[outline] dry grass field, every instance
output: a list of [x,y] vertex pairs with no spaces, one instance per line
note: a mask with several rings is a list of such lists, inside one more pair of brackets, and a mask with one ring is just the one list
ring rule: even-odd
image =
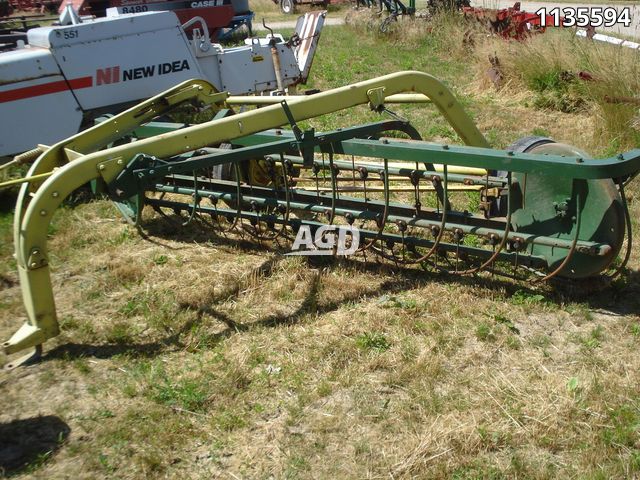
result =
[[[12,478],[222,478],[226,479],[311,478],[453,478],[457,479],[632,478],[640,477],[640,321],[640,287],[637,255],[624,276],[602,291],[533,286],[491,276],[457,277],[363,261],[362,257],[325,261],[289,257],[238,236],[223,236],[195,222],[186,227],[146,211],[143,235],[122,221],[108,200],[96,200],[59,210],[51,227],[50,246],[54,288],[63,334],[46,344],[42,362],[0,375],[0,468]],[[539,92],[512,84],[498,93],[484,83],[477,58],[453,46],[456,37],[437,31],[414,38],[383,38],[364,29],[344,26],[325,28],[308,87],[324,89],[398,70],[415,69],[436,74],[453,88],[492,143],[499,148],[524,135],[549,135],[599,154],[632,146],[633,137],[613,138],[602,132],[600,104],[590,100],[575,110],[565,112],[535,103]],[[7,338],[24,318],[11,244],[11,193],[0,200],[0,336]],[[456,134],[434,114],[421,108],[397,107],[428,139],[453,142]],[[319,129],[362,122],[373,114],[363,111],[331,116],[315,123]],[[628,191],[632,218],[640,216],[636,185]]]

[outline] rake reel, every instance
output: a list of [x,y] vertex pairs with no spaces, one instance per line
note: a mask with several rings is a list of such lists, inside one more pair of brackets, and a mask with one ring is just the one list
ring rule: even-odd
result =
[[401,0],[355,0],[355,6],[356,10],[362,7],[372,10],[377,9],[376,15],[381,15],[386,12],[386,15],[380,24],[378,29],[381,34],[386,34],[393,23],[404,17],[415,18],[430,19],[439,12],[448,12],[461,11],[470,6],[469,0],[457,0],[453,1],[445,0],[428,0],[425,9],[417,10],[415,0],[410,0],[406,6]]
[[[141,224],[143,207],[180,224],[198,223],[220,234],[249,236],[267,247],[289,251],[303,229],[316,235],[316,244],[341,225],[359,233],[348,238],[353,254],[432,271],[463,275],[506,275],[537,283],[554,278],[581,279],[618,273],[629,258],[631,225],[623,187],[640,168],[640,149],[596,161],[574,148],[539,136],[522,139],[509,150],[493,150],[449,90],[433,76],[417,72],[402,72],[307,96],[291,97],[230,97],[203,81],[188,81],[94,127],[48,148],[35,162],[21,188],[15,215],[15,250],[28,320],[3,347],[8,355],[36,346],[59,333],[48,264],[47,231],[54,209],[75,189],[93,180],[114,200],[130,223]],[[383,116],[391,103],[413,103],[434,106],[457,133],[465,146],[436,144],[422,140],[416,128],[397,116],[366,124],[319,132],[299,123],[359,105],[368,105]],[[186,102],[208,107],[216,114],[211,121],[191,126],[157,123],[153,119]],[[238,105],[254,104],[263,107],[236,114],[231,110]],[[128,135],[137,141],[106,147]]]

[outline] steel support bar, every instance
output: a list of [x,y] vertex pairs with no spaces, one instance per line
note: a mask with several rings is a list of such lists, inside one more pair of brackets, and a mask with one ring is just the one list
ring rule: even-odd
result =
[[[339,201],[341,205],[335,207],[335,214],[344,217],[351,214],[356,219],[375,221],[385,206],[380,202],[368,201],[351,197],[341,196]],[[289,201],[290,208],[296,210],[325,214],[328,206],[318,202],[316,192],[312,190],[291,189],[291,197],[298,200]],[[275,208],[279,205],[286,206],[286,199],[268,196],[273,190],[256,187],[251,187],[242,191],[242,201],[247,202],[255,202],[258,206]],[[559,248],[568,249],[572,248],[572,241],[557,238],[514,232],[510,232],[507,237],[510,240],[515,240],[528,245],[536,244]],[[454,220],[446,222],[446,230],[451,231],[459,230],[463,233],[487,237],[493,236],[501,238],[505,230],[503,225],[497,228],[493,228],[456,222],[453,215]],[[387,215],[388,223],[404,222],[409,226],[424,228],[439,227],[440,219],[431,219],[417,217],[413,215],[392,214]],[[197,193],[201,198],[214,198],[230,202],[235,202],[239,200],[233,190],[236,186],[232,181],[225,186],[228,191],[199,189]],[[595,256],[599,256],[609,254],[611,246],[587,241],[578,241],[577,248],[582,252]],[[196,193],[194,189],[185,187],[165,185],[160,184],[154,189],[158,192],[181,194],[192,197]],[[212,183],[212,186],[224,187],[222,183]],[[262,196],[255,195],[262,192]],[[463,216],[459,220],[468,218]]]
[[[543,155],[465,146],[434,144],[426,142],[409,142],[387,139],[374,140],[359,138],[352,138],[317,149],[326,153],[330,147],[333,153],[401,161],[440,164],[463,167],[480,168],[489,170],[547,174],[579,179],[597,179],[618,178],[633,174],[640,170],[640,149],[635,149],[617,156],[599,159],[591,159],[547,154]],[[235,143],[246,145],[256,145],[284,137],[288,133],[270,131],[240,138]]]
[[[430,240],[416,237],[404,237],[386,232],[380,233],[369,230],[361,229],[359,231],[361,238],[378,238],[385,241],[390,241],[396,244],[401,244],[404,240],[404,244],[425,248],[431,248],[434,242]],[[514,252],[501,252],[496,259],[510,262],[518,254],[518,263],[535,268],[547,268],[548,264],[544,258],[535,256],[523,256]],[[438,249],[442,251],[452,252],[463,248],[468,253],[476,257],[486,259],[492,255],[492,251],[470,246],[460,246],[444,242],[440,242]],[[174,210],[190,210],[195,206],[163,199],[147,199],[148,205],[159,208],[166,208]],[[253,212],[241,211],[240,216],[245,219],[271,222],[275,224],[283,224],[283,218],[270,214],[261,214]],[[197,211],[211,215],[226,216],[233,217],[238,214],[236,210],[227,209],[204,206],[196,206]],[[287,222],[292,225],[308,225],[314,228],[319,228],[327,224],[303,219],[297,219]]]
[[444,164],[515,172],[543,174],[578,179],[607,179],[624,177],[640,170],[640,149],[635,149],[615,157],[600,159],[586,159],[574,157],[520,153],[482,148],[464,147],[444,145],[434,145],[423,143],[411,143],[358,139],[352,139],[335,145],[334,153],[381,158],[402,161],[425,161]]

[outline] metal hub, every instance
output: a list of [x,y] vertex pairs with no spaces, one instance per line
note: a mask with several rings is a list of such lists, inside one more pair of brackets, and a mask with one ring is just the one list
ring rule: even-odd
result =
[[[577,247],[566,264],[562,265],[571,251],[532,243],[527,253],[543,256],[548,260],[550,269],[555,270],[562,266],[557,276],[568,278],[582,278],[596,275],[607,269],[617,256],[624,241],[625,227],[625,214],[621,197],[613,180],[609,179],[579,181],[556,175],[515,173],[514,178],[519,184],[518,198],[514,199],[520,208],[515,211],[513,217],[514,231],[572,241],[575,239],[609,245],[608,253],[598,256],[589,255],[587,250]],[[590,158],[586,153],[572,146],[537,137],[529,137],[528,142],[517,145],[523,152],[541,154],[562,155],[579,158],[586,160]],[[579,191],[585,192],[580,200]]]

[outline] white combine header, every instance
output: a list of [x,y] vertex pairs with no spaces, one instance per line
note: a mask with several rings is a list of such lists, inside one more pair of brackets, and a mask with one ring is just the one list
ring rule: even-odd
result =
[[[269,35],[263,39],[247,39],[244,46],[225,49],[210,42],[206,24],[198,16],[182,26],[173,12],[151,12],[82,21],[76,16],[67,12],[67,25],[32,29],[28,33],[28,44],[0,55],[0,159],[32,149],[38,143],[50,145],[77,132],[103,113],[116,113],[141,99],[145,99],[188,79],[198,78],[208,80],[220,90],[236,94],[283,93],[285,89],[305,82],[309,73],[326,12],[309,13],[299,18],[294,36],[286,42],[281,35]],[[195,27],[192,39],[187,37],[184,30]]]

